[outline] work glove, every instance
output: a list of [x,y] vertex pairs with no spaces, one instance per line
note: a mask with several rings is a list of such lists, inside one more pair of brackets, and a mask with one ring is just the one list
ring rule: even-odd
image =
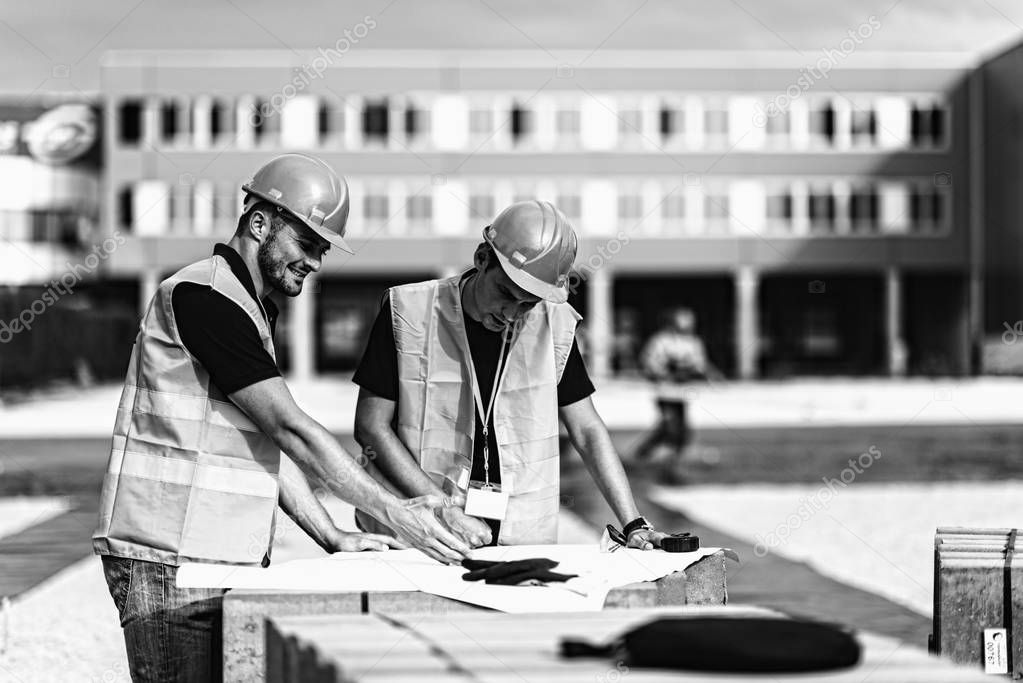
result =
[[502,562],[465,559],[462,563],[463,567],[470,570],[461,577],[466,581],[478,581],[482,580],[491,585],[518,585],[528,581],[533,586],[541,583],[562,582],[577,576],[573,574],[563,574],[549,571],[557,566],[558,562],[544,558],[532,558],[530,559]]

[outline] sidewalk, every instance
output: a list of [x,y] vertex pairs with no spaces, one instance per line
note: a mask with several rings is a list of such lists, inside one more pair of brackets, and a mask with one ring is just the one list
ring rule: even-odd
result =
[[[988,377],[958,379],[806,379],[764,382],[729,382],[693,388],[692,422],[696,428],[797,427],[844,425],[960,424],[1011,424],[1023,422],[1023,378]],[[104,385],[88,390],[69,390],[42,395],[37,399],[0,406],[0,438],[65,438],[110,436],[121,385]],[[309,381],[288,382],[297,402],[331,431],[350,434],[358,388],[345,376],[322,376]],[[651,386],[638,380],[607,380],[600,382],[594,400],[600,414],[612,430],[645,429],[657,419]]]

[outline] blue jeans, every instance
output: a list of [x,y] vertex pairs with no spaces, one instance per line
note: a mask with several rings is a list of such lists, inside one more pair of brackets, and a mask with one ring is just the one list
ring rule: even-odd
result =
[[225,592],[221,589],[179,589],[176,585],[177,566],[104,555],[102,559],[105,577],[119,615],[124,634],[131,677],[134,682],[179,682],[220,681],[222,677],[222,598]]

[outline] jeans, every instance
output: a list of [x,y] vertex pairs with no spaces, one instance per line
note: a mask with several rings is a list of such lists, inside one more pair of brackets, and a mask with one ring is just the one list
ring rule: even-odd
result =
[[118,612],[124,635],[132,681],[159,682],[179,682],[220,681],[222,677],[222,598],[225,592],[221,589],[179,589],[176,585],[177,566],[104,555],[102,560],[106,581]]

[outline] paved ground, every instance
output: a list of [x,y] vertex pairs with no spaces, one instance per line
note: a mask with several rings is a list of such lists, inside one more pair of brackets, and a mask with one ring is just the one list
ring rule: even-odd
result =
[[[824,530],[788,542],[761,557],[753,549],[761,526],[783,520],[786,509],[820,489],[822,478],[837,477],[852,458],[874,451],[881,454],[830,512],[878,509],[899,520],[910,499],[892,502],[878,487],[942,499],[952,482],[972,482],[955,505],[982,508],[994,482],[1005,482],[1005,500],[1016,500],[1015,480],[1023,480],[1023,428],[1010,397],[1020,395],[1023,384],[1012,379],[964,382],[801,382],[717,387],[705,393],[692,408],[701,451],[717,462],[670,470],[646,463],[628,464],[640,506],[662,529],[694,529],[708,545],[732,546],[744,558],[741,566],[730,568],[731,600],[833,619],[924,645],[930,626],[919,595],[906,599],[884,587],[842,576],[833,564],[812,561],[812,552],[835,540]],[[11,629],[17,629],[18,642],[67,643],[70,652],[46,652],[53,671],[63,671],[75,657],[94,680],[125,680],[116,620],[96,561],[86,557],[117,388],[104,387],[85,394],[61,392],[30,403],[8,402],[0,411],[0,497],[24,495],[68,496],[69,511],[51,510],[20,532],[12,524],[0,541],[0,595],[14,596],[14,621],[0,619],[0,682],[12,653],[2,654]],[[621,382],[599,392],[598,408],[612,427],[614,440],[626,458],[654,416],[647,386]],[[591,534],[612,518],[575,455],[564,458],[564,506],[591,527],[574,531]],[[343,381],[331,380],[296,388],[296,394],[326,425],[347,430],[354,394]],[[902,526],[890,519],[865,518],[866,529],[848,523],[847,512],[833,515],[860,536],[884,526],[889,544],[912,532],[916,544],[934,521],[923,515]],[[285,543],[301,543],[302,533],[286,534]],[[917,576],[918,565],[906,573]]]

